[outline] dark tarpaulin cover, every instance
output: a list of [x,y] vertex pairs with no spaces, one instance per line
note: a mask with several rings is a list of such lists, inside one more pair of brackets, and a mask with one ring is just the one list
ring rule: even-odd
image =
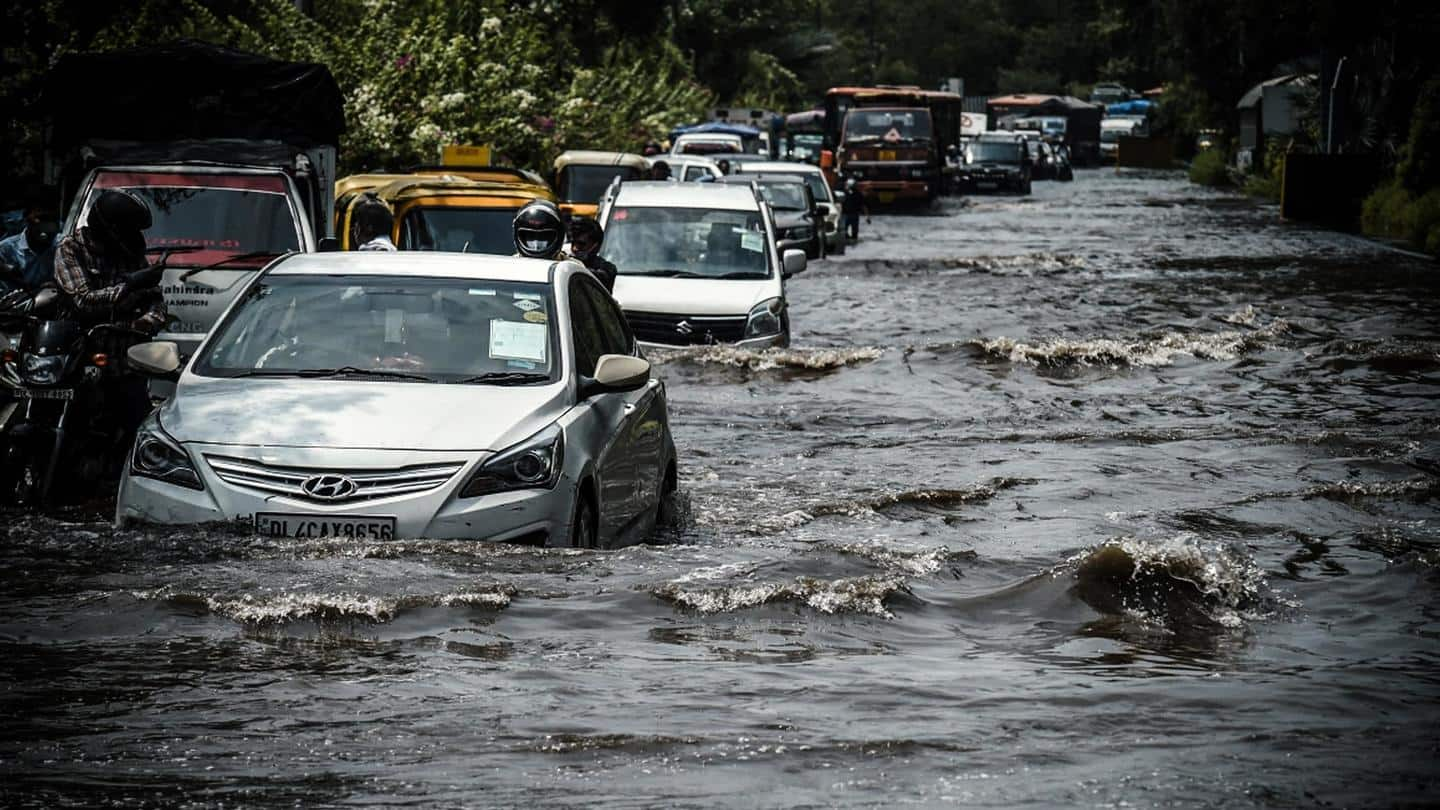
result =
[[329,68],[321,64],[288,62],[199,42],[182,40],[149,48],[63,56],[46,77],[41,99],[53,123],[52,142],[62,148],[96,139],[140,141],[222,138],[281,140],[303,146],[335,144],[344,128],[343,99]]

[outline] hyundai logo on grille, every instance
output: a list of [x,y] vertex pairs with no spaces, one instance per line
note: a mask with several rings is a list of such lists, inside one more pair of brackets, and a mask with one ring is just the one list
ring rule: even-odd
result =
[[355,481],[343,475],[331,474],[314,475],[301,483],[301,490],[311,497],[323,500],[337,500],[349,497],[355,493],[358,487]]
[[682,335],[690,335],[693,331],[693,326],[686,320],[681,320],[675,327],[676,332]]

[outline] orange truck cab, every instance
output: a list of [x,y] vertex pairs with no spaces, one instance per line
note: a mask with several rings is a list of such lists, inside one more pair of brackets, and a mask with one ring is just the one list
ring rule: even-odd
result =
[[880,203],[908,200],[930,201],[942,191],[941,163],[929,110],[922,107],[857,107],[847,111],[842,125],[839,148],[836,157],[838,175],[855,179],[860,190],[870,199]]
[[394,213],[393,241],[400,250],[431,250],[509,255],[514,253],[512,222],[517,210],[535,199],[556,200],[548,186],[531,182],[497,182],[435,172],[431,174],[373,174],[348,176],[337,183],[336,208],[336,231],[340,236],[342,250],[355,249],[351,235],[351,214],[356,204],[369,192],[388,204]]

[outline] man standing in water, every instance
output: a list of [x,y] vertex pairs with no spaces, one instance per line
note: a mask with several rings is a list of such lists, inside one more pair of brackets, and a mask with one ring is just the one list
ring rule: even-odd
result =
[[871,221],[866,198],[854,179],[850,178],[846,181],[845,196],[842,202],[842,208],[848,240],[853,242],[858,240],[860,215],[864,214],[868,225]]

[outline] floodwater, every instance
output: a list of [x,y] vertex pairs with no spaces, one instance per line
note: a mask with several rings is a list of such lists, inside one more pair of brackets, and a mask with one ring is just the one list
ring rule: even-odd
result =
[[796,347],[762,354],[712,349],[662,355],[689,514],[667,544],[601,552],[444,542],[283,541],[195,530],[116,531],[92,515],[10,516],[0,534],[0,804],[44,806],[975,806],[1197,807],[1434,806],[1440,790],[1440,267],[1347,236],[1278,223],[1276,209],[1188,185],[1179,175],[1093,172],[1071,184],[1037,183],[1035,196],[951,200],[928,215],[878,216],[846,257],[817,264],[790,284]]

